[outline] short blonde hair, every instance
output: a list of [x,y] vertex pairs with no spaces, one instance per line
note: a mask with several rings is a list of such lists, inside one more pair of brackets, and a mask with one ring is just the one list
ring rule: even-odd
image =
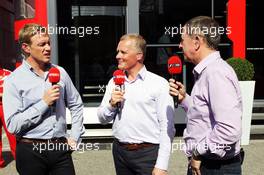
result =
[[31,45],[31,38],[35,35],[39,33],[46,34],[48,34],[46,28],[38,24],[34,23],[27,23],[29,24],[25,24],[25,25],[19,32],[19,42],[20,44],[25,43]]
[[132,40],[134,44],[134,47],[141,52],[142,52],[143,56],[143,58],[145,58],[146,50],[146,42],[144,38],[140,35],[139,34],[135,34],[131,33],[133,34],[127,34],[123,35],[120,39],[120,41],[127,40]]
[[[24,42],[25,43],[29,45],[33,44],[32,43],[31,38],[35,35],[39,33],[43,34],[48,35],[46,28],[38,24],[34,23],[27,23],[29,24],[25,24],[23,28],[19,31],[19,43],[21,46]],[[23,51],[25,50],[21,49],[22,52],[25,57],[27,57],[30,55],[27,53]]]

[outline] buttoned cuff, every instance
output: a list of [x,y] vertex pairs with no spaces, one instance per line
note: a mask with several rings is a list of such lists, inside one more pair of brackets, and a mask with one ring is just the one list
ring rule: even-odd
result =
[[79,143],[81,139],[81,134],[82,136],[85,132],[85,128],[82,124],[81,128],[76,129],[72,128],[71,131],[70,138],[74,139],[77,143]]
[[110,113],[114,112],[118,109],[116,107],[112,107],[110,103],[108,103],[106,107],[106,109],[107,111],[105,112]]
[[185,111],[189,110],[188,109],[188,107],[190,107],[192,103],[191,102],[191,98],[187,93],[185,97],[180,104],[180,106],[184,108]]
[[158,156],[155,166],[155,167],[159,169],[166,170],[168,169],[169,157],[162,156]]
[[75,141],[77,142],[75,143],[78,143],[80,139],[80,135],[81,136],[79,132],[79,134],[75,133],[72,131],[72,135],[71,133],[70,138],[71,138]]
[[226,151],[225,150],[220,147],[222,146],[220,146],[215,143],[208,143],[207,144],[206,139],[204,139],[197,145],[196,149],[200,155],[205,156],[205,157],[209,155],[207,154],[214,154],[220,157],[224,157],[226,153]]
[[199,143],[196,147],[197,152],[201,155],[205,155],[209,150],[209,145],[207,145],[206,140],[207,139],[204,139],[200,142]]

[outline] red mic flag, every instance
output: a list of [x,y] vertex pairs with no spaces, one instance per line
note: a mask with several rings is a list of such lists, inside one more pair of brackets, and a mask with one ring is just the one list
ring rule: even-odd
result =
[[[125,75],[123,71],[121,70],[116,70],[113,74],[113,79],[116,86],[118,86],[118,90],[122,91],[120,90],[122,89],[125,79]],[[121,107],[121,103],[119,101],[117,104],[118,112],[119,112]]]
[[168,71],[171,75],[180,74],[182,71],[182,63],[180,57],[176,55],[172,56],[168,59]]
[[113,74],[113,78],[115,85],[119,85],[120,86],[124,84],[125,79],[125,75],[123,71],[121,70],[116,70]]
[[54,67],[52,67],[51,69],[50,67],[48,78],[49,78],[49,82],[53,84],[51,85],[57,84],[60,80],[60,72],[58,68]]
[[[174,78],[176,82],[176,74],[180,74],[182,71],[182,63],[180,57],[176,55],[172,56],[168,59],[168,71],[172,76],[173,80]],[[173,96],[175,108],[179,107],[178,106],[178,96]]]

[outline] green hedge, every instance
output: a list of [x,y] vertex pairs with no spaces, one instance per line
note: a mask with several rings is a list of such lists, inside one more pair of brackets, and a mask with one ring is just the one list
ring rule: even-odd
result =
[[248,81],[253,80],[254,74],[254,67],[252,63],[245,59],[237,58],[232,57],[232,58],[227,59],[226,62],[233,67],[233,68],[237,75],[239,81]]

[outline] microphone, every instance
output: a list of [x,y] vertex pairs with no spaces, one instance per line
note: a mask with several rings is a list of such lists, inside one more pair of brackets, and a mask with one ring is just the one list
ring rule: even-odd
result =
[[57,84],[60,80],[60,72],[58,68],[54,67],[50,68],[48,75],[49,81],[53,85]]
[[[123,71],[121,70],[117,70],[115,71],[114,71],[113,75],[113,79],[116,86],[116,90],[122,91],[122,90],[124,83],[125,79],[125,75]],[[117,108],[120,109],[121,105],[121,104],[119,101],[117,104]]]
[[[182,63],[180,57],[176,55],[172,56],[168,59],[168,71],[170,75],[171,73],[172,78],[176,81],[177,77],[177,74],[181,74],[182,70]],[[176,109],[178,106],[178,96],[173,96],[174,104]]]
[[[50,69],[48,75],[49,81],[52,85],[52,86],[57,84],[60,80],[60,72],[58,68],[54,67],[53,67],[51,68]],[[55,110],[56,108],[56,102],[54,102],[52,106]]]

